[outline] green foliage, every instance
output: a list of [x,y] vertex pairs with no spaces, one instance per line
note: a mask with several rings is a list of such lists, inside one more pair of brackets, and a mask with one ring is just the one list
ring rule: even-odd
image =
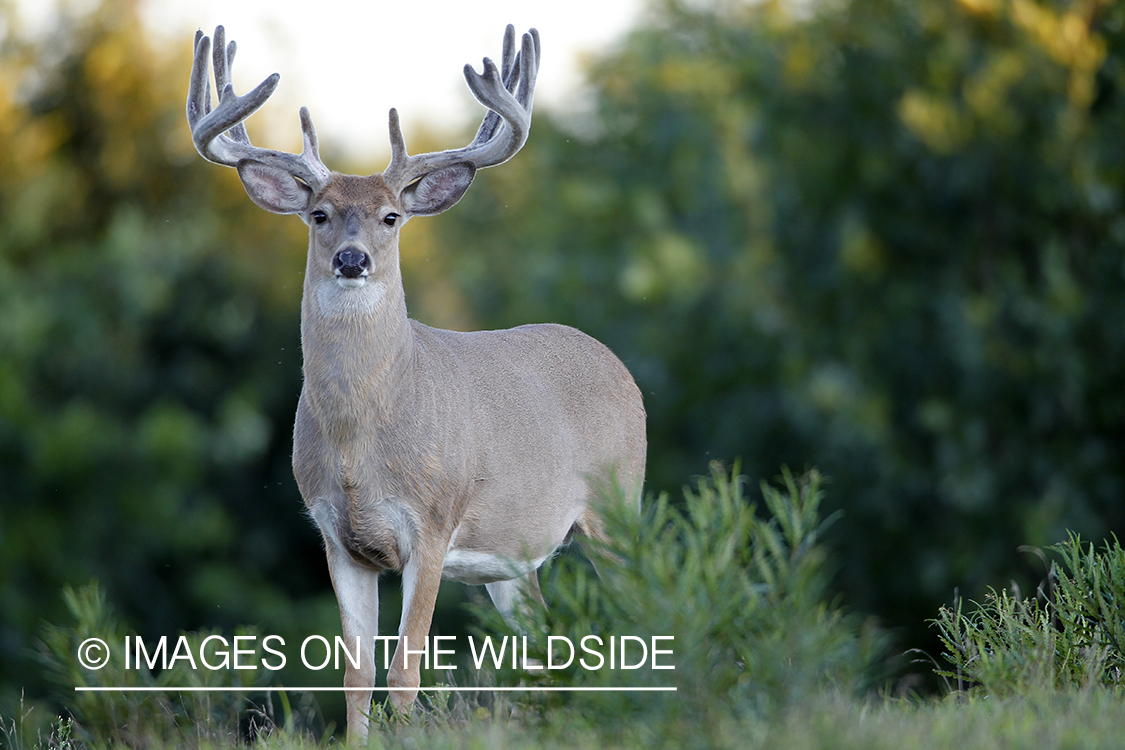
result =
[[[583,717],[652,714],[655,727],[710,736],[711,729],[742,713],[768,713],[797,705],[828,688],[854,694],[870,686],[878,667],[883,643],[877,633],[825,601],[828,580],[822,534],[832,519],[820,520],[821,476],[814,471],[796,479],[786,470],[780,488],[762,485],[767,514],[762,518],[743,494],[743,477],[713,465],[711,475],[684,490],[683,504],[673,504],[665,495],[651,502],[639,518],[618,493],[607,498],[603,507],[608,543],[587,546],[597,564],[597,575],[577,558],[562,556],[544,577],[548,608],[525,613],[519,631],[528,635],[528,652],[549,667],[567,661],[561,637],[575,645],[576,657],[565,669],[547,669],[541,676],[548,683],[587,687],[676,687],[676,693],[542,693],[530,699],[551,710],[567,706]],[[610,667],[608,641],[630,635],[673,654],[650,658],[646,666],[633,670]],[[500,631],[506,630],[495,613],[483,607],[477,614]],[[604,662],[580,650],[583,637],[598,636],[589,645],[605,657]],[[637,647],[631,643],[630,663],[637,663]],[[507,679],[529,679],[527,672],[518,672]],[[675,669],[652,669],[654,663]]]
[[762,478],[779,465],[815,464],[832,477],[848,512],[841,522],[841,582],[853,605],[915,630],[954,587],[981,592],[988,581],[1024,576],[1009,552],[1023,543],[1050,545],[1069,528],[1097,538],[1124,527],[1125,319],[1122,210],[1125,206],[1125,6],[1102,2],[977,2],[949,0],[852,0],[824,3],[677,2],[653,2],[647,22],[590,67],[594,113],[584,120],[538,112],[535,132],[520,159],[482,176],[461,205],[433,225],[440,243],[458,248],[446,260],[483,328],[547,318],[578,325],[611,345],[637,375],[649,413],[650,487],[666,491],[715,455],[743,455],[747,474]]
[[1085,547],[1078,536],[1072,534],[1067,542],[1052,548],[1061,555],[1061,562],[1052,564],[1047,600],[1019,598],[1017,593],[991,591],[985,601],[965,613],[959,600],[953,609],[942,608],[935,623],[954,671],[939,671],[944,677],[956,679],[959,686],[966,680],[987,695],[1009,696],[1036,690],[1125,686],[1122,669],[1125,665],[1125,613],[1121,604],[1125,599],[1125,552],[1116,539],[1097,554],[1092,543]]
[[299,222],[272,221],[247,200],[235,174],[207,165],[194,154],[183,113],[183,88],[190,65],[190,31],[174,54],[150,46],[133,2],[107,0],[83,15],[66,10],[45,37],[25,36],[13,17],[0,35],[0,707],[13,710],[22,693],[31,704],[47,690],[40,669],[27,657],[40,622],[63,620],[59,590],[97,578],[125,621],[149,637],[200,627],[229,627],[255,621],[269,632],[320,631],[337,620],[319,538],[305,519],[289,468],[291,423],[300,384],[298,316],[304,241]]
[[[218,742],[237,740],[245,713],[256,706],[243,691],[190,692],[186,691],[78,692],[75,687],[106,686],[125,688],[246,688],[259,685],[273,673],[260,669],[250,671],[235,669],[208,670],[191,668],[184,660],[175,660],[155,674],[144,664],[126,669],[124,655],[128,631],[106,602],[104,592],[95,584],[76,589],[65,588],[64,597],[73,625],[47,625],[43,628],[40,659],[72,721],[66,730],[83,743],[139,747],[173,742],[186,736]],[[92,636],[106,641],[113,656],[102,669],[92,670],[79,663],[79,645]],[[179,636],[184,636],[192,654],[200,654],[205,638],[223,635],[218,630],[183,633],[169,639],[168,651],[172,653]],[[262,655],[259,639],[253,639],[251,653],[243,655],[244,663],[257,663]],[[229,644],[238,636],[257,637],[258,631],[241,627],[225,638]],[[258,725],[272,723],[261,710],[254,710]],[[211,649],[213,663],[220,661]]]
[[1103,680],[1113,684],[1123,684],[1125,665],[1125,553],[1116,537],[1111,542],[1106,542],[1102,552],[1097,553],[1092,543],[1084,547],[1077,535],[1071,534],[1067,542],[1052,548],[1062,556],[1061,565],[1054,566],[1056,602],[1054,606],[1063,628],[1083,632],[1087,640],[1086,646],[1103,660]]

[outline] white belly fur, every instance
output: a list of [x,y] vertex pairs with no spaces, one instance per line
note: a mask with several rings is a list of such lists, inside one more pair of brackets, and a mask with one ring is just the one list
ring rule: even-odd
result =
[[546,556],[535,559],[514,559],[498,554],[456,549],[450,549],[446,552],[442,574],[443,578],[469,584],[483,584],[516,578],[536,569],[545,561]]

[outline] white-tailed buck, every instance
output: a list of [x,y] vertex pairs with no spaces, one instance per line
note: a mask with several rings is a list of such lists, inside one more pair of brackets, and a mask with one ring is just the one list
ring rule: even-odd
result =
[[[400,711],[411,708],[420,684],[419,655],[405,660],[403,644],[420,651],[428,633],[441,577],[485,586],[498,608],[507,614],[522,596],[540,597],[535,571],[572,533],[600,536],[600,521],[589,503],[596,492],[614,481],[638,504],[646,454],[645,415],[641,395],[625,366],[602,343],[563,325],[530,325],[502,331],[456,332],[431,328],[407,318],[398,249],[399,230],[410,217],[436,215],[458,202],[478,170],[510,159],[527,140],[540,53],[538,34],[532,29],[516,50],[514,29],[507,27],[500,68],[485,58],[483,75],[466,66],[464,75],[476,99],[489,110],[471,144],[459,149],[408,157],[395,110],[390,111],[391,162],[384,173],[363,177],[330,172],[320,160],[316,135],[307,108],[299,111],[305,144],[300,155],[253,147],[242,123],[270,97],[280,78],[275,74],[242,97],[230,85],[235,43],[225,44],[222,26],[211,40],[198,31],[186,110],[195,146],[207,161],[235,167],[252,201],[270,212],[299,215],[311,228],[301,315],[304,380],[294,425],[294,472],[305,503],[322,533],[346,642],[363,642],[361,666],[345,665],[349,735],[364,738],[375,676],[379,573],[401,570],[404,595],[398,645],[386,678],[392,702]],[[212,109],[207,57],[212,56],[220,102]]]

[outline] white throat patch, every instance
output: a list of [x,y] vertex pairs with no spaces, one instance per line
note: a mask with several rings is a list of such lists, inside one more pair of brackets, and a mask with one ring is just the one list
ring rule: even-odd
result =
[[355,316],[367,315],[375,311],[386,295],[386,286],[384,282],[366,277],[351,279],[338,277],[332,281],[317,284],[315,294],[318,305],[325,315],[332,317]]

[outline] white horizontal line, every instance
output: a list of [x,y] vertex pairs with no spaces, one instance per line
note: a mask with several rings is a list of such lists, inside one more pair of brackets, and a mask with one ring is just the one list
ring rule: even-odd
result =
[[166,687],[107,686],[81,687],[75,686],[75,692],[268,692],[340,692],[359,691],[388,692],[416,690],[420,692],[564,692],[673,692],[678,690],[675,686],[660,687],[513,687],[505,686],[483,687],[457,687],[443,686],[412,688],[371,687],[367,688],[349,687]]

